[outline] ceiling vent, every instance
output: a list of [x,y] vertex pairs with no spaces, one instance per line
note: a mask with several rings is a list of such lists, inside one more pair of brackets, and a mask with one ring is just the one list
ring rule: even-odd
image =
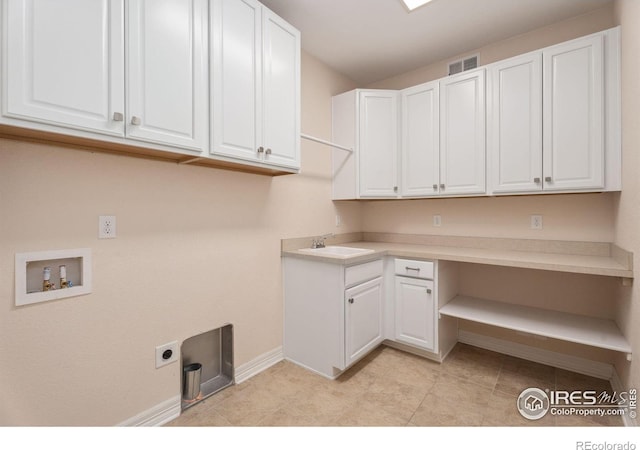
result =
[[462,59],[449,63],[449,75],[457,74],[458,73],[469,70],[474,69],[478,67],[478,55],[475,55]]

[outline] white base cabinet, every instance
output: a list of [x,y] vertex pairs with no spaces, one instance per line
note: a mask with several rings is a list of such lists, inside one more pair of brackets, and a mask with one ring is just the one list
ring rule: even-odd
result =
[[346,267],[340,264],[289,257],[283,257],[284,295],[284,354],[285,358],[329,378],[334,378],[383,342],[384,310],[383,279],[383,260],[381,259]]
[[434,280],[435,276],[435,263],[430,261],[412,260],[397,258],[393,260],[395,289],[392,301],[394,308],[394,341],[410,345],[433,353],[437,353],[437,298]]

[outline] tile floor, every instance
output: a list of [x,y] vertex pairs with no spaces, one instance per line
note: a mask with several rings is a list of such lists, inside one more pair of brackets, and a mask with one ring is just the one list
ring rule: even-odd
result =
[[458,343],[444,363],[440,364],[382,345],[334,381],[329,380],[287,361],[282,361],[243,383],[228,388],[191,407],[167,426],[195,426],[296,426],[300,427],[323,426],[594,426],[623,426],[620,417],[546,416],[536,422],[525,419],[516,410],[516,400],[521,391],[528,387],[573,390],[612,390],[609,382]]

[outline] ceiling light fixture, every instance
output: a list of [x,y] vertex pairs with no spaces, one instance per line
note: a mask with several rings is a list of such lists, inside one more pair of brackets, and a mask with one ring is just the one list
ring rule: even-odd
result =
[[433,0],[402,0],[402,2],[409,12],[411,12],[416,9],[428,3]]

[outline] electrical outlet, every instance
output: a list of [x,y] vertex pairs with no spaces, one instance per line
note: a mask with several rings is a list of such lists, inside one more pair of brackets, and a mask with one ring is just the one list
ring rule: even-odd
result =
[[155,352],[156,358],[156,369],[178,361],[179,353],[177,340],[169,343],[156,347]]
[[436,227],[440,227],[441,225],[441,215],[433,215],[433,226]]
[[335,223],[336,227],[340,227],[342,224],[342,220],[341,215],[336,215],[335,218]]
[[530,220],[531,218],[531,229],[538,230],[542,230],[543,228],[543,216],[541,215],[531,215]]
[[116,216],[99,216],[99,236],[98,234],[99,239],[109,239],[116,238]]

